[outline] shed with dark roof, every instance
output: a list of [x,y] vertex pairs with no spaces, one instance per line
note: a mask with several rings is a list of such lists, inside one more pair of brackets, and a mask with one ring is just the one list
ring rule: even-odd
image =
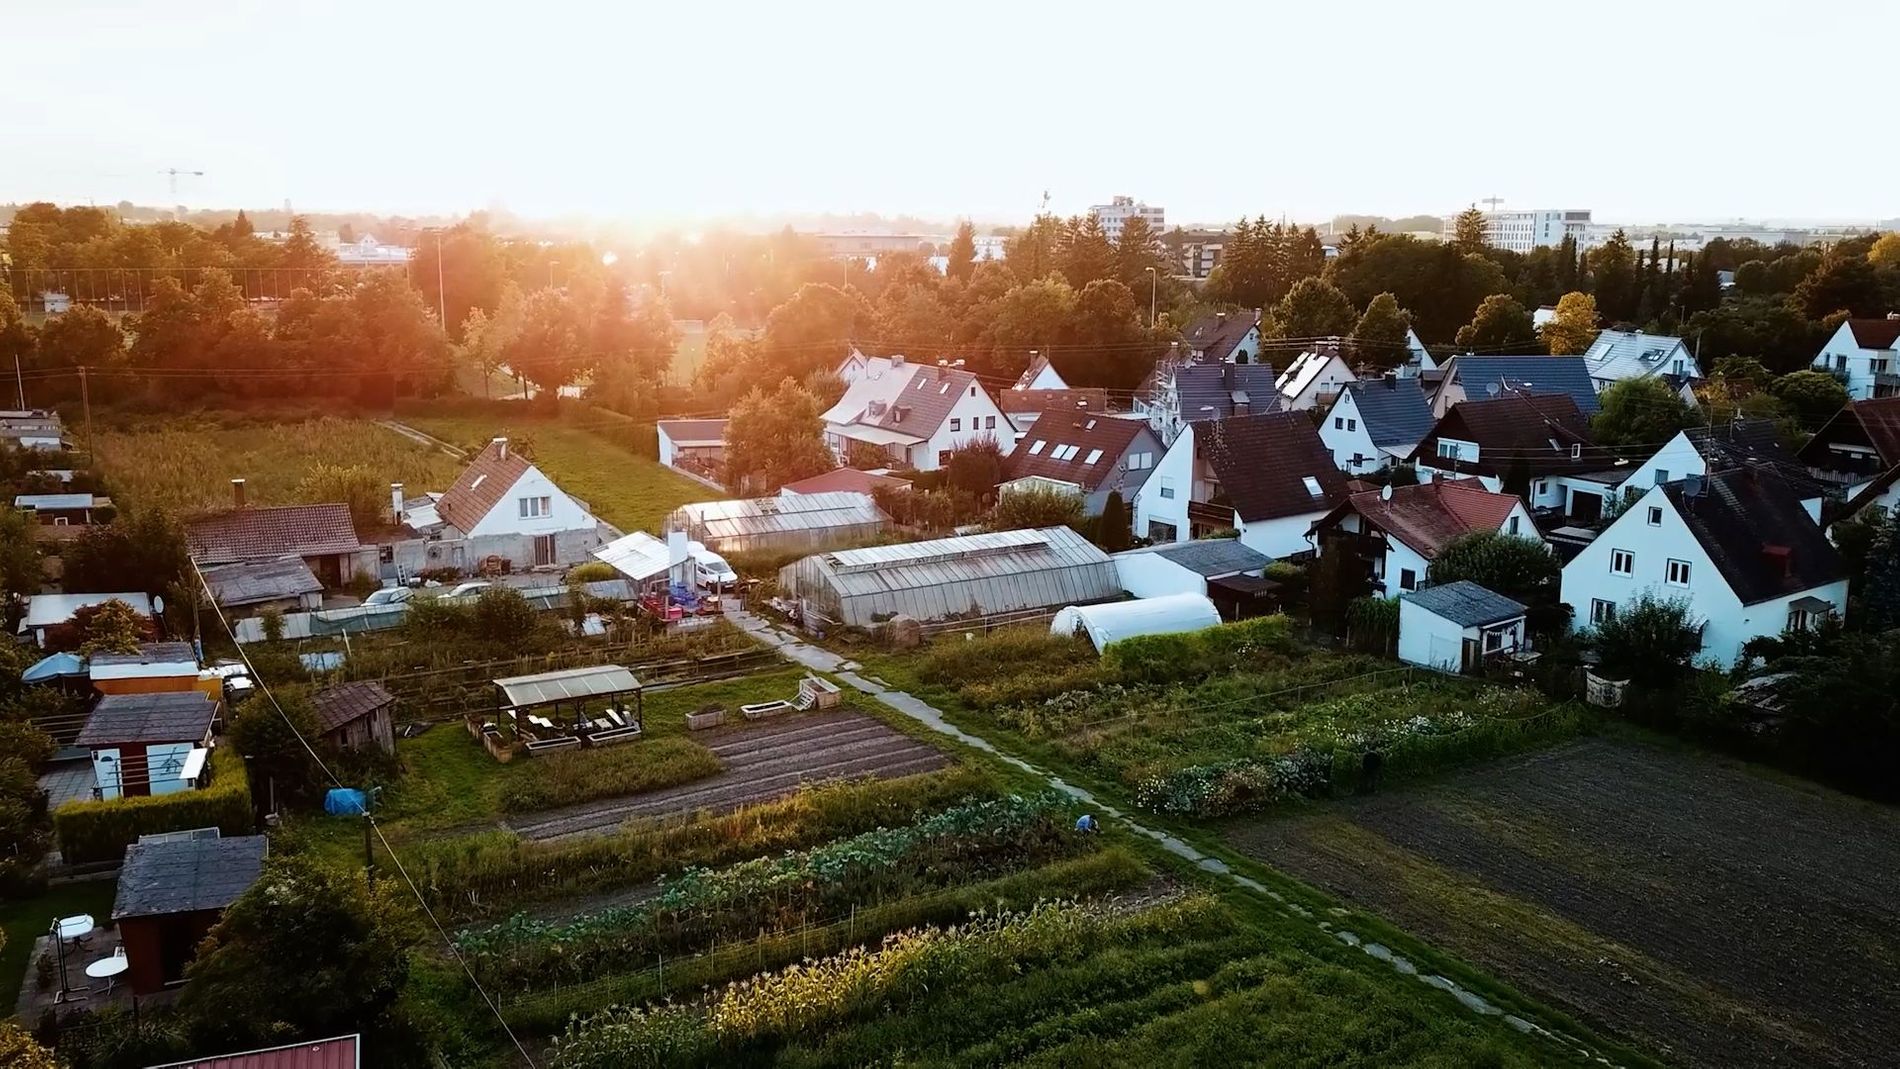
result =
[[244,614],[255,614],[271,608],[280,611],[315,611],[322,607],[322,584],[307,564],[299,556],[270,561],[244,562],[204,568],[201,575],[217,604],[226,610],[244,610]]
[[355,528],[348,506],[340,503],[255,508],[244,507],[190,521],[185,532],[191,556],[201,566],[281,560],[286,557],[301,558],[324,584],[334,587],[348,583],[362,569],[374,568],[374,550],[367,550]]
[[325,740],[349,750],[361,751],[373,745],[389,755],[394,753],[392,713],[396,698],[381,683],[373,681],[356,681],[330,687],[316,693],[311,700],[318,731]]
[[200,690],[106,695],[95,705],[74,744],[92,752],[96,792],[103,798],[169,793],[195,787],[202,776],[215,721],[223,705]]
[[1527,606],[1468,580],[1461,580],[1404,594],[1400,599],[1398,651],[1399,660],[1445,671],[1475,672],[1487,657],[1528,649]]
[[260,878],[269,843],[264,835],[223,838],[164,837],[138,842],[127,848],[111,917],[119,927],[128,962],[126,978],[135,993],[146,996],[180,983],[197,946],[227,908]]

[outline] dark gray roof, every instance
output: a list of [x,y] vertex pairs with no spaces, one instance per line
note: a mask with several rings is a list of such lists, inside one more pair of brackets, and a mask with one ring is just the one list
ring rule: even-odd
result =
[[1718,471],[1751,465],[1770,471],[1801,499],[1825,495],[1828,488],[1808,473],[1807,469],[1781,444],[1776,422],[1768,419],[1747,418],[1714,425],[1687,428],[1683,433],[1710,465],[1710,470]]
[[158,663],[170,664],[184,662],[197,663],[197,654],[191,643],[182,641],[140,643],[139,651],[135,653],[102,652],[90,655],[89,662],[92,666],[135,665]]
[[105,695],[94,707],[76,741],[79,747],[108,747],[120,744],[198,742],[208,733],[219,704],[201,691]]
[[115,921],[127,918],[225,909],[259,879],[267,849],[267,837],[259,835],[212,839],[183,839],[136,843],[128,847],[120,874],[112,917]]
[[226,606],[240,606],[299,597],[305,593],[321,592],[322,585],[301,558],[290,557],[286,559],[252,563],[241,563],[203,569],[203,577],[219,605]]
[[1742,604],[1750,605],[1840,581],[1847,573],[1827,534],[1803,510],[1794,490],[1770,471],[1746,467],[1699,478],[1667,483],[1661,488]]
[[1233,312],[1204,316],[1190,324],[1184,334],[1183,339],[1190,351],[1203,353],[1209,361],[1221,361],[1232,355],[1243,339],[1257,325],[1253,313]]
[[1526,614],[1526,606],[1469,580],[1459,580],[1449,583],[1428,587],[1402,596],[1403,600],[1408,601],[1462,627],[1480,627],[1512,619]]
[[1195,456],[1207,462],[1217,476],[1222,493],[1243,522],[1257,522],[1288,516],[1327,511],[1346,496],[1346,481],[1306,412],[1297,411],[1255,414],[1197,423],[1194,440]]
[[1352,394],[1356,408],[1375,446],[1381,447],[1416,444],[1429,433],[1435,421],[1422,386],[1417,378],[1385,377],[1346,384],[1345,390]]
[[326,734],[394,702],[396,697],[386,690],[380,682],[370,681],[347,682],[322,690],[313,696],[311,701],[319,732]]
[[1188,364],[1176,370],[1175,377],[1181,419],[1187,423],[1235,415],[1235,393],[1246,394],[1251,414],[1279,411],[1281,400],[1275,385],[1276,376],[1270,364],[1216,364]]
[[1166,544],[1130,552],[1156,554],[1179,566],[1206,577],[1218,576],[1263,570],[1273,559],[1231,538],[1217,538]]
[[1587,418],[1595,415],[1600,408],[1595,387],[1583,356],[1517,355],[1458,355],[1447,370],[1447,379],[1454,377],[1464,389],[1468,400],[1484,400],[1490,395],[1485,387],[1493,383],[1537,394],[1563,393],[1576,400],[1579,411]]

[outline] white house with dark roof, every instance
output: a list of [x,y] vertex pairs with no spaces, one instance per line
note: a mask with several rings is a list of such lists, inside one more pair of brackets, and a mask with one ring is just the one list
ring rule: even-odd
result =
[[1829,616],[1843,616],[1847,608],[1847,573],[1834,547],[1782,482],[1750,467],[1652,486],[1563,567],[1562,599],[1574,609],[1574,625],[1584,629],[1623,613],[1641,594],[1684,602],[1702,629],[1701,660],[1722,668],[1733,667],[1748,640],[1806,628]]
[[1112,556],[1124,589],[1139,599],[1186,594],[1210,596],[1216,592],[1212,587],[1221,580],[1236,577],[1260,577],[1272,559],[1234,539],[1202,539],[1193,541],[1164,543],[1117,553]]
[[728,421],[724,419],[664,419],[656,422],[659,461],[663,465],[704,477],[716,477],[723,462],[725,447],[725,435]]
[[1306,535],[1312,523],[1345,497],[1346,482],[1305,413],[1271,412],[1189,423],[1168,449],[1136,497],[1135,531],[1155,542],[1185,541],[1228,529],[1237,532],[1242,544],[1275,559],[1310,550]]
[[1616,382],[1660,376],[1682,391],[1686,400],[1693,404],[1694,396],[1687,384],[1704,377],[1695,356],[1681,337],[1605,329],[1582,356],[1593,384],[1599,392]]
[[1403,461],[1430,430],[1434,422],[1428,401],[1417,377],[1389,376],[1349,383],[1341,391],[1320,422],[1319,433],[1341,471],[1356,474],[1377,471]]
[[1250,312],[1216,312],[1193,321],[1184,332],[1182,343],[1192,361],[1204,363],[1234,362],[1249,363],[1258,359],[1261,352],[1259,325],[1260,313],[1257,309]]
[[1327,404],[1348,384],[1357,381],[1358,377],[1340,354],[1336,345],[1321,345],[1298,356],[1276,380],[1275,387],[1281,398],[1282,407],[1289,410],[1307,410]]
[[1851,401],[1900,394],[1900,369],[1896,369],[1896,346],[1900,346],[1900,313],[1890,313],[1882,318],[1853,318],[1845,321],[1827,341],[1811,363],[1811,369],[1831,374],[1842,380]]
[[473,458],[448,491],[417,501],[403,500],[401,484],[392,484],[392,502],[402,522],[420,536],[394,548],[403,572],[432,567],[454,567],[467,572],[480,569],[485,561],[500,558],[513,568],[558,567],[585,561],[604,541],[602,526],[587,503],[563,491],[551,478],[503,437],[495,438]]
[[1046,355],[1038,353],[1033,356],[1025,370],[1014,385],[1013,389],[1025,391],[1056,390],[1069,390],[1069,386],[1063,378],[1053,367]]
[[996,401],[972,373],[957,367],[912,363],[902,355],[867,358],[839,401],[823,414],[826,442],[844,462],[854,447],[880,450],[892,467],[935,470],[946,463],[953,449],[989,438],[1007,455],[1015,445],[1015,431]]
[[1008,480],[1041,479],[1055,480],[1077,486],[1083,498],[1085,515],[1101,515],[1111,493],[1119,492],[1130,504],[1158,463],[1163,451],[1160,441],[1145,421],[1084,413],[1058,415],[1053,413],[1039,419],[1004,462]]
[[1527,606],[1465,579],[1400,595],[1397,657],[1402,661],[1444,671],[1476,671],[1484,657],[1528,649]]

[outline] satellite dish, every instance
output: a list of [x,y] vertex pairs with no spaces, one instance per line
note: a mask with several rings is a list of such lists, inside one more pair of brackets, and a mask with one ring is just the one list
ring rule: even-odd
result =
[[153,610],[157,614],[162,614],[164,611],[164,600],[162,595],[155,595],[152,599]]
[[1380,495],[1382,501],[1390,501],[1393,496],[1393,489],[1392,484],[1388,483],[1381,488]]
[[1498,396],[1501,388],[1499,382],[1492,382],[1487,384],[1486,389],[1489,396],[1494,397]]

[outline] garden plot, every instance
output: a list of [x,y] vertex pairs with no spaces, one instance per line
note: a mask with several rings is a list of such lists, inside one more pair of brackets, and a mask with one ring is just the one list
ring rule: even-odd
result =
[[949,762],[941,751],[903,735],[873,717],[849,710],[797,715],[709,735],[702,741],[723,764],[725,771],[690,784],[629,797],[569,807],[508,819],[507,826],[525,839],[550,839],[612,831],[628,819],[660,817],[683,812],[718,812],[791,793],[802,783],[865,776],[893,778],[940,768]]
[[1317,815],[1233,825],[1228,834],[1243,850],[1385,915],[1402,927],[1679,1064],[1708,1067],[1889,1065],[1900,1038],[1900,898],[1900,813],[1807,785],[1763,778],[1723,758],[1623,741],[1592,740],[1474,770],[1429,787],[1353,802]]

